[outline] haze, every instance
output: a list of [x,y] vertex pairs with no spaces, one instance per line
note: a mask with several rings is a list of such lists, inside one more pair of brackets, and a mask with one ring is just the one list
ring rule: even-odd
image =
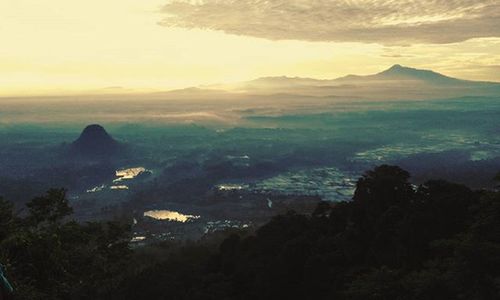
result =
[[267,76],[293,76],[329,79],[351,74],[370,74],[378,72],[396,63],[437,71],[455,77],[474,80],[500,81],[500,41],[499,6],[497,1],[373,1],[227,1],[107,0],[67,1],[5,0],[0,3],[0,96],[90,93],[122,93],[158,91],[210,84],[244,81]]
[[500,0],[4,0],[0,0],[0,299],[32,300],[37,299],[194,299],[340,299],[351,300],[410,299],[500,299]]

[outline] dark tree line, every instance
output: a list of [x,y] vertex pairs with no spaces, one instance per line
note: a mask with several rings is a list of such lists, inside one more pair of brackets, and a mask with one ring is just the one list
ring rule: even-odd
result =
[[397,167],[384,165],[367,172],[360,178],[352,201],[333,204],[321,202],[311,216],[291,212],[276,217],[253,233],[232,233],[221,242],[207,241],[180,245],[160,244],[133,251],[127,247],[128,229],[119,223],[97,223],[81,225],[64,219],[70,211],[62,191],[55,190],[29,203],[29,214],[23,218],[15,217],[8,202],[0,201],[0,261],[7,265],[7,274],[13,283],[18,299],[151,299],[479,299],[500,299],[500,191],[473,191],[465,186],[442,181],[430,181],[417,187],[409,183],[409,173]]
[[21,217],[14,215],[12,204],[0,198],[0,262],[5,266],[6,276],[14,287],[14,295],[6,295],[5,289],[3,297],[15,299],[89,299],[104,298],[119,282],[121,273],[131,252],[128,247],[130,233],[129,226],[116,222],[107,222],[80,224],[67,218],[73,212],[66,198],[65,191],[61,189],[52,189],[43,196],[35,198],[27,204],[27,213]]

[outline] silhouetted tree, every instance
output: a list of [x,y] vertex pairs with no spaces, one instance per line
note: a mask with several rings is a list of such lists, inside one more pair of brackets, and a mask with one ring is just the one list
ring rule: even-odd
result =
[[438,180],[429,181],[416,188],[409,183],[409,173],[397,167],[384,165],[367,172],[358,182],[353,201],[330,204],[322,201],[312,215],[303,215],[292,211],[275,217],[252,235],[231,231],[217,248],[208,240],[184,244],[158,244],[131,251],[128,246],[130,235],[128,224],[113,222],[100,222],[80,224],[70,220],[68,205],[63,190],[54,190],[30,202],[28,216],[22,217],[14,216],[10,203],[0,200],[0,258],[6,265],[19,299],[318,299],[500,299],[500,191],[473,191],[465,186]]
[[72,209],[69,205],[68,201],[66,198],[66,191],[63,189],[50,189],[45,196],[37,197],[32,200],[26,205],[29,209],[29,216],[26,220],[35,226],[42,225],[42,223],[53,224],[61,221],[65,217],[72,213]]

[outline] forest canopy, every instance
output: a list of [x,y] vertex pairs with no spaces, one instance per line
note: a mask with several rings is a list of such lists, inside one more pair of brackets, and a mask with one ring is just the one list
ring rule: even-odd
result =
[[3,297],[18,299],[390,299],[500,299],[500,191],[472,190],[466,186],[438,180],[415,186],[410,183],[410,174],[399,167],[383,165],[366,172],[358,181],[352,201],[335,203],[321,202],[310,216],[291,211],[277,216],[254,232],[242,231],[227,232],[224,237],[210,236],[195,242],[156,244],[134,249],[130,248],[131,230],[128,221],[95,222],[82,224],[72,220],[70,207],[64,190],[51,190],[27,203],[27,211],[18,214],[7,200],[0,200],[0,261],[5,267],[5,276],[15,289],[12,295],[2,287]]

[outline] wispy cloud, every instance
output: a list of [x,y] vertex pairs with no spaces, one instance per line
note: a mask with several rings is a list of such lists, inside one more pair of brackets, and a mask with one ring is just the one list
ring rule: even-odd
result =
[[314,41],[363,42],[376,42],[385,44],[442,43],[458,42],[473,38],[500,36],[500,1],[494,0],[336,0],[171,0],[160,10],[166,15],[159,24],[170,27],[197,28],[222,31],[230,34],[243,35],[274,40],[288,39]]

